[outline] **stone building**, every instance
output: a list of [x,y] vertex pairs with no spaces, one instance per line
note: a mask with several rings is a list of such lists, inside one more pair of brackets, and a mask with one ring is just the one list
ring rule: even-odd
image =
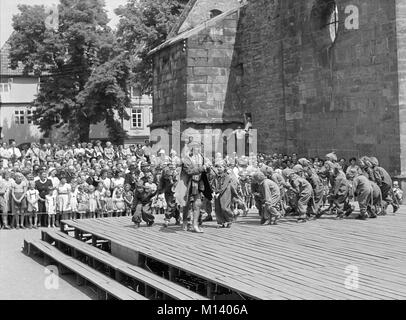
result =
[[[341,157],[376,155],[393,175],[406,174],[406,45],[406,2],[399,0],[273,0],[227,1],[191,0],[180,20],[164,44],[152,51],[154,78],[153,112],[154,116],[153,128],[168,128],[174,120],[181,120],[181,128],[235,127],[243,122],[244,114],[251,113],[253,126],[258,130],[258,152],[297,153],[304,156],[322,156],[333,150]],[[217,8],[218,3],[229,6]]]

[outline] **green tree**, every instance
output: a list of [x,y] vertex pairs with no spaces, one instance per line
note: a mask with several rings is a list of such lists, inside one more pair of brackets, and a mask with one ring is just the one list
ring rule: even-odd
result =
[[117,35],[122,46],[134,56],[139,59],[132,64],[133,77],[132,81],[138,85],[143,93],[150,94],[152,89],[152,71],[150,59],[147,55],[149,51],[163,43],[182,12],[189,0],[128,0],[127,4],[118,8],[115,12],[120,18],[120,22],[117,29]]
[[[44,6],[31,6],[23,5],[19,6],[20,13],[12,18],[15,31],[10,41],[11,48],[10,53],[12,67],[16,67],[20,61],[24,64],[24,73],[33,73],[41,77],[41,85],[39,93],[34,103],[36,109],[34,113],[34,120],[44,132],[48,132],[54,127],[60,127],[67,124],[72,132],[77,133],[77,138],[83,141],[88,141],[90,125],[105,121],[110,133],[117,133],[121,127],[117,125],[116,115],[126,118],[125,108],[131,105],[128,97],[127,86],[131,71],[128,62],[128,54],[122,52],[116,40],[114,32],[107,25],[109,21],[105,10],[104,0],[61,0],[58,7],[59,23],[56,30],[47,28],[45,23],[47,16]],[[118,132],[122,137],[123,132]]]

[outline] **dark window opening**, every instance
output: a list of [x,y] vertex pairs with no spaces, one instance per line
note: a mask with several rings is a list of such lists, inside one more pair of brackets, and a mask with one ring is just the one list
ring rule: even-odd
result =
[[214,9],[210,11],[210,19],[211,19],[223,13],[222,11],[215,9]]
[[[337,4],[335,0],[314,0],[314,4],[311,13],[311,17],[310,22],[312,38],[316,49],[323,53],[328,51],[335,43],[337,39],[339,30],[339,13]],[[325,64],[324,57],[322,64]]]

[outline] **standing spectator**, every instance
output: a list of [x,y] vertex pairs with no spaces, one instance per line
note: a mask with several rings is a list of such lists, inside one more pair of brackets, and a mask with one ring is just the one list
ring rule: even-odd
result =
[[104,154],[108,161],[112,161],[114,158],[115,154],[114,149],[110,141],[108,141],[104,150]]
[[71,188],[71,198],[70,196],[71,203],[70,201],[71,209],[71,214],[69,218],[70,219],[75,219],[77,218],[78,208],[78,199],[77,201],[78,193],[78,186],[76,181],[74,180],[72,180],[71,184],[70,182]]
[[34,223],[33,224],[34,228],[37,228],[38,222],[38,206],[39,194],[38,190],[35,189],[35,182],[30,180],[29,184],[29,188],[27,191],[27,204],[28,226],[31,230],[32,226],[32,219],[34,219]]
[[3,143],[0,149],[0,157],[2,161],[3,159],[3,168],[8,168],[8,163],[10,159],[11,156],[10,155],[9,150],[7,146],[7,143],[3,142]]
[[[59,218],[62,220],[69,219],[69,217],[71,213],[71,187],[69,183],[68,185],[66,178],[62,176],[59,184],[56,188],[58,197],[57,200],[57,207],[59,215]],[[60,223],[60,219],[58,222]]]
[[96,141],[96,146],[94,148],[95,154],[96,152],[96,157],[102,157],[104,154],[104,152],[101,141],[99,140]]
[[125,180],[123,172],[120,171],[116,171],[115,174],[114,178],[111,181],[111,188],[113,191],[118,188],[124,188]]
[[48,218],[45,214],[46,212],[45,198],[48,193],[49,189],[54,186],[53,185],[52,181],[48,178],[47,173],[45,170],[41,171],[39,179],[35,182],[36,189],[37,189],[39,193],[38,208],[38,213],[42,215],[42,221],[37,221],[41,225],[46,225],[46,227],[49,223]]
[[394,181],[393,184],[393,191],[395,199],[398,205],[401,205],[403,201],[403,192],[399,185],[398,181]]
[[18,161],[21,157],[22,156],[20,151],[18,147],[17,149],[16,142],[13,140],[9,149],[10,159],[10,160],[13,164]]
[[10,229],[10,228],[8,224],[8,203],[7,199],[8,193],[8,188],[9,188],[5,180],[1,178],[0,183],[0,206],[2,221],[1,229]]
[[28,148],[26,155],[25,153],[25,158],[31,160],[32,162],[37,161],[39,161],[39,158],[40,150],[37,145],[36,143],[31,143],[29,150]]
[[96,155],[94,150],[93,147],[92,143],[88,143],[85,149],[85,155],[86,159],[90,164],[91,159],[95,157]]
[[40,163],[43,165],[47,164],[46,163],[46,159],[48,155],[48,152],[46,144],[44,144],[41,148],[39,154]]
[[15,182],[11,184],[12,207],[12,217],[13,215],[12,224],[12,228],[15,224],[16,229],[20,228],[24,229],[24,217],[27,206],[26,201],[27,182],[23,178],[22,173],[17,173],[15,176]]
[[56,176],[57,172],[56,168],[52,167],[51,167],[48,172],[49,179],[52,181],[53,186],[55,189],[58,188],[60,181],[58,177]]
[[109,191],[111,190],[111,183],[112,185],[111,179],[112,178],[108,177],[109,173],[109,171],[105,170],[103,170],[101,176],[100,182],[102,182],[104,186],[105,189]]
[[55,145],[55,149],[53,150],[55,150],[54,157],[55,155],[55,160],[59,162],[65,157],[65,151],[62,147],[61,149],[58,145]]
[[91,184],[88,188],[88,218],[90,218],[92,219],[96,217],[97,205],[97,201],[95,191],[95,187],[92,185]]
[[348,166],[345,158],[341,158],[339,161],[339,163],[341,167],[343,172],[346,173],[348,168]]
[[45,197],[46,212],[49,220],[48,227],[49,229],[50,227],[55,228],[56,226],[55,221],[57,206],[57,198],[56,191],[53,187],[49,187],[48,193]]
[[143,155],[146,159],[149,163],[150,161],[150,157],[152,152],[151,145],[150,141],[149,140],[145,140],[145,145],[142,147]]

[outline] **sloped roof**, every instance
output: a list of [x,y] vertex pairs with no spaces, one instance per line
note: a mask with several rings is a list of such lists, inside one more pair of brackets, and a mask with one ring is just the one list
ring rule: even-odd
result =
[[9,54],[10,46],[8,42],[9,41],[7,41],[0,50],[0,75],[3,76],[20,76],[24,75],[23,73],[24,67],[20,62],[18,68],[14,70],[10,68],[10,63]]
[[179,30],[184,22],[185,22],[188,16],[198,0],[189,0],[189,1],[185,7],[177,22],[173,27],[170,32],[167,39],[175,37],[178,34]]
[[225,12],[205,22],[204,22],[192,29],[184,32],[176,36],[169,39],[165,42],[152,50],[148,53],[148,55],[152,55],[160,51],[165,48],[181,41],[189,38],[194,35],[198,34],[201,31],[207,28],[214,26],[228,16],[233,13],[238,12],[243,5],[242,5],[235,8]]

